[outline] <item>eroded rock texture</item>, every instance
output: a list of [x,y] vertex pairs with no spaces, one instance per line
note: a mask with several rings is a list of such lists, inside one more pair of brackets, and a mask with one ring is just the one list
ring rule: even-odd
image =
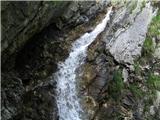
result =
[[[4,2],[3,0],[1,13],[2,17],[2,102],[2,120],[58,120],[57,107],[55,97],[56,94],[54,90],[56,83],[52,75],[57,69],[57,63],[65,60],[70,50],[72,43],[84,33],[92,31],[95,26],[102,20],[107,10],[109,2],[104,3],[99,1],[98,2],[92,1],[79,2],[51,1],[47,2],[43,1],[31,2],[27,1],[15,2]],[[86,60],[84,65],[79,68],[82,73],[76,81],[80,84],[79,91],[79,95],[81,95],[83,105],[89,120],[110,120],[125,119],[142,120],[148,117],[159,119],[159,113],[155,114],[159,108],[154,106],[145,106],[145,104],[149,98],[145,96],[141,99],[136,98],[134,88],[138,91],[140,87],[145,91],[150,92],[144,85],[147,73],[152,69],[154,70],[154,74],[159,75],[159,61],[157,60],[159,57],[159,44],[157,44],[159,40],[159,36],[155,37],[155,43],[157,47],[154,54],[157,59],[149,59],[145,61],[144,65],[137,67],[134,62],[143,52],[144,47],[143,46],[148,26],[150,22],[154,9],[148,3],[146,4],[140,1],[135,1],[111,2],[113,12],[105,30],[99,35],[93,43],[89,46]],[[147,111],[142,111],[150,108],[151,114]],[[159,103],[159,97],[157,97],[156,103]],[[135,83],[138,83],[138,85],[130,87]]]
[[75,2],[55,1],[45,2],[41,1],[31,2],[11,2],[7,1],[9,2],[2,2],[2,11],[1,9],[2,17],[2,57],[3,55],[2,63],[6,63],[4,62],[9,61],[14,58],[12,58],[14,53],[15,54],[24,46],[27,41],[37,33],[38,33],[44,28],[48,26],[53,23],[54,23],[57,28],[61,29],[65,27],[71,28],[71,26],[75,26],[82,23],[86,22],[90,19],[95,16],[97,12],[103,9],[103,5],[101,4],[96,4],[96,2]]
[[64,9],[67,7],[68,3],[69,2],[58,3],[60,2],[25,2],[21,1],[23,2],[2,2],[2,12],[1,10],[2,16],[2,55],[3,57],[2,62],[3,64],[6,60],[11,58],[12,57],[8,57],[12,55],[20,49],[33,35],[39,32],[45,27],[50,24],[54,20],[63,13],[62,8]]
[[137,18],[130,18],[135,20],[133,22],[129,21],[131,25],[125,30],[121,33],[120,34],[116,33],[114,34],[119,34],[114,38],[115,40],[115,42],[112,42],[110,45],[109,43],[110,48],[109,48],[111,53],[115,58],[118,62],[133,64],[136,57],[140,56],[142,47],[143,45],[144,39],[145,41],[146,33],[148,28],[148,24],[149,24],[153,15],[152,8],[149,4],[147,7],[141,9],[143,10],[135,17]]
[[[129,1],[126,3],[116,4],[113,8],[113,14],[111,15],[111,19],[106,29],[90,46],[88,50],[88,55],[86,60],[86,64],[82,66],[83,71],[84,73],[81,78],[82,82],[82,93],[84,96],[84,107],[88,115],[88,119],[93,120],[107,120],[128,119],[139,120],[144,119],[150,116],[150,113],[146,114],[143,114],[143,109],[145,112],[145,106],[143,103],[147,97],[139,99],[135,97],[135,91],[132,89],[137,89],[138,93],[142,92],[138,89],[144,89],[145,87],[144,83],[140,83],[138,82],[138,86],[134,85],[137,81],[145,82],[144,75],[140,76],[136,76],[138,71],[134,67],[136,59],[139,58],[142,52],[144,42],[151,19],[154,15],[152,6],[148,3],[144,5],[142,2],[137,2],[132,9],[134,2]],[[155,116],[150,117],[152,118],[156,117]]]
[[2,15],[2,83],[2,119],[5,120],[45,120],[58,120],[57,107],[55,101],[55,95],[54,88],[56,87],[56,83],[49,78],[56,70],[57,62],[62,61],[66,58],[72,42],[77,38],[83,33],[90,30],[95,24],[93,20],[90,25],[89,21],[93,19],[97,19],[96,16],[98,13],[103,11],[104,4],[98,4],[94,1],[90,2],[82,2],[48,1],[50,2],[38,1],[34,2],[30,1],[17,1],[13,2],[7,1],[3,1],[2,4],[1,17]]

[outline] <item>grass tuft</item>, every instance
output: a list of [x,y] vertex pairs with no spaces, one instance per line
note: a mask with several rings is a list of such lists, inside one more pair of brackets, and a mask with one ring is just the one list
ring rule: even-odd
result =
[[160,10],[158,10],[157,15],[153,18],[148,31],[150,37],[154,37],[155,36],[160,35]]
[[144,94],[144,93],[141,88],[138,87],[138,85],[132,84],[130,84],[129,88],[132,94],[138,99],[138,98],[142,98]]
[[155,75],[152,73],[150,73],[147,80],[147,84],[150,89],[160,90],[160,76],[159,75]]
[[151,39],[148,37],[147,37],[143,45],[142,52],[142,56],[145,57],[149,57],[153,54],[154,50],[154,47],[152,39]]
[[120,99],[123,88],[124,90],[124,85],[122,75],[122,70],[118,69],[120,70],[117,70],[115,71],[113,76],[113,80],[110,85],[108,90],[111,97],[116,100],[116,101]]
[[134,70],[137,75],[139,75],[141,72],[140,63],[137,61],[136,61],[133,66],[134,66],[134,69],[136,70]]

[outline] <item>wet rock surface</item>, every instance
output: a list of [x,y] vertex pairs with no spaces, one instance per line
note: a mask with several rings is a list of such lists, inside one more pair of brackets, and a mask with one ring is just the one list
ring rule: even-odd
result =
[[1,90],[2,88],[1,92],[2,104],[1,112],[2,114],[2,118],[6,120],[11,119],[15,117],[16,117],[16,115],[20,114],[20,111],[22,111],[22,107],[23,101],[22,103],[23,95],[25,92],[25,88],[23,87],[21,79],[16,77],[15,74],[10,73],[6,73],[9,75],[2,74],[2,83],[1,83],[2,85]]
[[38,120],[40,119],[47,120],[49,119],[54,120],[58,119],[57,108],[57,106],[55,102],[55,94],[54,89],[56,86],[55,82],[51,81],[48,82],[44,84],[39,84],[30,90],[31,89],[28,89],[24,96],[23,103],[23,112],[21,113],[21,117],[23,117],[18,119],[33,119]]
[[[2,2],[2,27],[2,35],[3,33],[2,40],[2,54],[3,58],[2,62],[4,63],[12,57],[8,57],[10,56],[17,52],[33,35],[41,31],[44,27],[48,26],[51,22],[55,21],[55,18],[61,15],[64,12],[60,9],[68,7],[67,6],[68,2],[39,2],[13,2],[6,1],[8,2]],[[57,11],[59,11],[58,15],[57,12]]]
[[[2,62],[6,64],[2,66],[2,74],[3,72],[2,81],[2,119],[7,120],[23,120],[21,119],[27,120],[32,119],[37,120],[41,119],[45,120],[54,120],[58,119],[57,108],[55,101],[55,93],[54,88],[57,86],[53,78],[49,78],[57,69],[57,62],[62,61],[67,57],[70,50],[71,44],[74,40],[81,36],[84,32],[91,30],[98,22],[103,16],[103,11],[102,7],[94,2],[87,2],[87,5],[83,2],[56,2],[2,2],[2,14],[3,18],[2,23],[3,28],[2,31],[3,36],[2,43],[3,48],[2,53],[3,58]],[[14,18],[15,20],[16,27],[12,26],[13,20]],[[69,13],[70,17],[62,13]],[[88,8],[88,5],[93,7]],[[98,16],[95,15],[101,12]],[[69,8],[75,7],[77,7],[73,9]],[[17,34],[17,37],[13,36]],[[22,10],[22,5],[24,7]]]
[[83,23],[87,22],[92,18],[99,12],[103,10],[103,4],[97,4],[97,3],[93,1],[89,2],[79,2],[63,1],[65,2],[57,1],[49,1],[27,2],[12,2],[6,1],[8,2],[2,2],[2,35],[3,33],[2,40],[2,54],[3,58],[2,62],[4,65],[7,61],[8,66],[5,68],[14,67],[14,59],[17,52],[22,49],[25,44],[37,33],[39,33],[43,29],[53,23],[56,27],[60,29],[67,28],[72,28]]
[[[57,107],[55,100],[55,93],[54,88],[57,86],[54,80],[51,76],[57,69],[57,63],[66,59],[71,47],[71,43],[85,33],[92,31],[95,25],[104,17],[105,5],[101,3],[91,2],[31,2],[16,2],[12,3],[8,2],[2,2],[2,17],[5,13],[6,16],[2,18],[2,59],[2,69],[2,111],[2,119],[7,120],[58,120]],[[83,74],[78,77],[80,85],[76,86],[80,89],[80,96],[82,96],[82,104],[88,115],[88,120],[104,120],[131,119],[135,120],[152,119],[158,120],[160,115],[159,102],[159,86],[155,86],[155,84],[152,80],[159,81],[160,70],[159,53],[159,36],[151,33],[145,34],[150,20],[143,16],[150,16],[152,10],[147,7],[145,8],[144,4],[137,2],[135,6],[133,2],[130,1],[125,3],[111,3],[113,7],[113,13],[109,22],[104,32],[96,38],[96,40],[89,46],[87,56],[86,63],[81,66],[80,70]],[[151,48],[146,52],[145,40],[145,36],[153,38],[155,42],[155,51]],[[153,52],[150,57],[146,57],[150,51]],[[13,10],[14,6],[17,9]],[[15,37],[15,32],[18,37]]]

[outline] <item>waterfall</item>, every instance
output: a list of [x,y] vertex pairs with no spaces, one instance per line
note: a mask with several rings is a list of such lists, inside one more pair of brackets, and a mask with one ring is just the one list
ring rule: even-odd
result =
[[88,46],[96,39],[97,35],[101,33],[105,28],[107,23],[110,18],[111,11],[111,7],[103,20],[101,23],[97,25],[95,29],[91,32],[90,33],[86,33],[74,42],[72,45],[71,51],[68,58],[62,63],[59,63],[58,66],[59,70],[54,75],[57,82],[57,89],[56,87],[57,94],[56,99],[58,108],[59,120],[82,120],[82,115],[83,111],[79,102],[79,99],[77,95],[76,82],[76,75],[75,70],[82,64],[83,64],[86,57],[86,51]]

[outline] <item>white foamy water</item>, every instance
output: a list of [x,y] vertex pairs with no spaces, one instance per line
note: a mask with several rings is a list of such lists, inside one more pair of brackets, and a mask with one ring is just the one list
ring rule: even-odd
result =
[[108,12],[102,22],[96,26],[96,27],[92,32],[88,33],[86,33],[81,37],[75,41],[72,45],[71,51],[68,58],[66,59],[64,63],[59,63],[58,67],[59,69],[59,71],[55,74],[55,78],[57,82],[57,95],[56,99],[58,108],[59,120],[81,120],[86,118],[82,117],[83,110],[82,109],[79,101],[80,101],[77,95],[76,82],[76,74],[75,70],[82,64],[83,64],[86,57],[86,51],[88,46],[94,41],[98,34],[99,34],[105,29],[107,22],[110,18],[111,11],[111,7]]

